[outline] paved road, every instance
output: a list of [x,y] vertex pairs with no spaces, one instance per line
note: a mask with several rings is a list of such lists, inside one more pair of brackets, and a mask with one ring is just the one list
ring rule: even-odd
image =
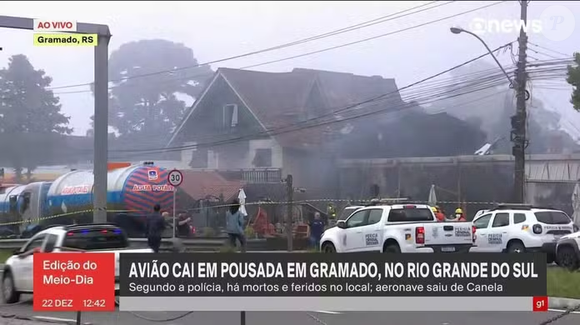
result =
[[[414,313],[396,312],[349,312],[341,313],[319,312],[247,312],[246,324],[253,325],[350,325],[360,324],[369,325],[463,325],[467,323],[473,325],[507,324],[520,325],[537,325],[548,319],[561,314],[557,312],[540,313],[524,312],[458,312],[454,313],[446,312],[418,312]],[[236,312],[196,312],[186,317],[167,323],[158,323],[156,324],[179,325],[238,325],[240,314]],[[127,312],[116,312],[114,313],[83,313],[83,322],[89,322],[96,325],[144,325],[153,323],[139,318]],[[18,305],[0,307],[0,312],[29,316],[46,316],[67,319],[75,319],[76,315],[72,313],[47,313],[33,312],[31,302]],[[175,317],[184,313],[178,312],[141,312],[140,315],[150,318],[159,319]],[[580,314],[571,314],[553,323],[557,325],[580,325]]]

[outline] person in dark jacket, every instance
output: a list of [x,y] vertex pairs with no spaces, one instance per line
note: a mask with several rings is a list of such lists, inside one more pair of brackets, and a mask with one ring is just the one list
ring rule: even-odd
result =
[[153,208],[154,212],[147,217],[146,235],[148,240],[148,244],[151,249],[156,253],[158,253],[161,244],[162,234],[165,229],[165,221],[160,212],[161,207],[157,203]]
[[320,245],[320,240],[325,229],[325,224],[321,217],[320,213],[319,212],[315,212],[313,221],[310,223],[309,228],[309,234],[310,242],[314,249],[318,250]]
[[241,251],[244,252],[246,251],[246,242],[244,228],[244,220],[245,216],[240,210],[240,204],[238,200],[234,199],[230,205],[230,209],[226,214],[226,230],[229,237],[230,243],[234,248],[239,240],[241,247]]

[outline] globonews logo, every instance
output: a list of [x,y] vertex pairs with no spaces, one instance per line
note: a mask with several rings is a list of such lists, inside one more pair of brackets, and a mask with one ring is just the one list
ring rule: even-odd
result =
[[469,25],[469,31],[480,35],[497,33],[517,35],[522,28],[528,34],[540,34],[552,41],[562,41],[570,37],[575,29],[575,19],[574,15],[567,7],[561,6],[550,6],[543,10],[539,19],[528,19],[527,22],[521,20],[499,19],[490,19],[476,18],[471,21]]

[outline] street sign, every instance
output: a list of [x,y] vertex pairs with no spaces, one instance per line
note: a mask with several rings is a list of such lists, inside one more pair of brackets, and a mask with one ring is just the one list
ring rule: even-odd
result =
[[182,184],[183,180],[183,174],[178,170],[174,169],[168,173],[168,183],[173,186],[176,187],[177,187]]

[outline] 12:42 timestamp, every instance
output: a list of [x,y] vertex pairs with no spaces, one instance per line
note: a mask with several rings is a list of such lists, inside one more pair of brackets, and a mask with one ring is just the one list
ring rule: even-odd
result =
[[108,305],[106,305],[106,300],[104,299],[86,299],[82,301],[84,309],[85,308],[104,308]]

